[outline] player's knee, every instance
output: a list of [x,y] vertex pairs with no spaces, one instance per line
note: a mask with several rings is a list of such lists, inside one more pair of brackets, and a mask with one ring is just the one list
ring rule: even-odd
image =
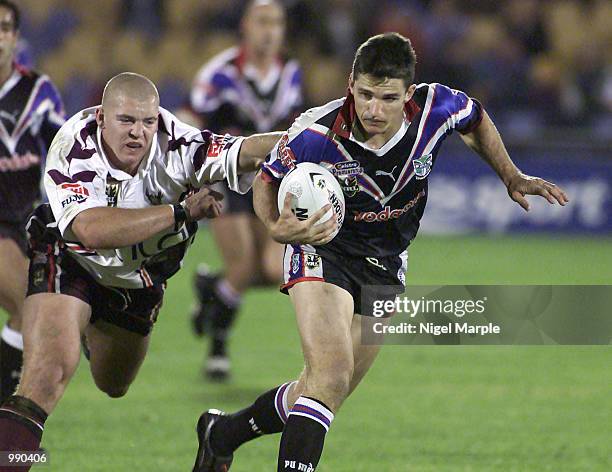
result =
[[308,387],[313,387],[317,390],[320,390],[333,397],[339,400],[345,399],[348,395],[350,391],[350,385],[354,370],[354,365],[351,359],[339,359],[329,367],[310,367],[308,375]]
[[283,273],[282,266],[276,258],[272,260],[268,257],[263,259],[261,269],[263,277],[266,283],[281,283],[283,279]]
[[97,387],[111,398],[120,398],[126,395],[129,389],[129,384],[115,384],[113,383],[96,381]]
[[235,289],[241,292],[251,285],[256,278],[258,271],[257,261],[253,255],[247,255],[244,259],[238,260],[226,260],[226,277]]
[[8,323],[11,328],[16,329],[21,326],[21,313],[23,305],[23,300],[12,297],[8,297],[4,299],[3,298],[1,307],[6,311],[9,315]]

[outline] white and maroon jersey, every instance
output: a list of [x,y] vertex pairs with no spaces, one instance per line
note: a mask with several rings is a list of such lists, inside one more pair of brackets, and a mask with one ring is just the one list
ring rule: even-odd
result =
[[232,190],[243,193],[250,189],[254,174],[238,176],[238,156],[243,138],[216,135],[206,130],[201,131],[183,123],[168,111],[160,108],[158,131],[153,139],[151,148],[134,176],[112,167],[101,145],[101,132],[95,120],[96,106],[77,113],[58,132],[49,151],[44,177],[44,183],[55,222],[41,222],[49,227],[56,226],[62,236],[63,248],[102,285],[128,288],[141,288],[164,281],[179,269],[186,250],[193,240],[197,227],[195,222],[174,226],[132,246],[107,250],[93,250],[83,246],[71,229],[71,223],[78,214],[86,209],[100,207],[137,208],[178,203],[191,191],[213,181],[226,180]]
[[302,109],[302,74],[297,60],[278,59],[264,78],[260,77],[251,65],[246,62],[244,52],[240,47],[233,47],[218,54],[203,66],[196,75],[190,97],[190,105],[193,111],[201,117],[208,126],[214,126],[213,131],[246,134],[257,132],[267,132],[279,129],[286,129]]
[[346,215],[340,232],[329,244],[317,248],[317,252],[333,251],[338,254],[367,257],[388,257],[402,254],[416,235],[425,206],[428,192],[428,176],[434,167],[438,153],[445,138],[455,131],[465,134],[475,129],[481,121],[483,114],[480,103],[463,92],[435,83],[418,85],[414,94],[405,107],[405,121],[395,135],[379,149],[371,149],[356,140],[351,132],[355,118],[354,98],[350,95],[309,111],[299,118],[273,149],[262,169],[262,178],[278,182],[299,162],[313,162],[328,168],[337,178],[343,190],[346,207]]
[[32,212],[35,201],[40,198],[40,186],[42,163],[54,136],[64,122],[64,109],[59,93],[47,76],[16,66],[10,76],[0,88],[0,223],[23,225],[28,215]]

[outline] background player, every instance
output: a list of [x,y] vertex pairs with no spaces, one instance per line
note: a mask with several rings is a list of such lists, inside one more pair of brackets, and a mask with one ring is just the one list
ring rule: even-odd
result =
[[[523,174],[512,162],[492,121],[479,103],[462,92],[439,84],[414,84],[416,56],[409,40],[394,32],[373,37],[360,46],[355,56],[347,97],[309,111],[298,119],[272,152],[254,185],[255,209],[275,240],[285,243],[285,283],[281,289],[289,294],[294,307],[305,361],[304,370],[297,381],[286,383],[263,394],[250,407],[228,416],[216,410],[203,413],[198,423],[199,448],[194,472],[212,472],[229,468],[235,449],[245,442],[263,434],[282,432],[277,471],[314,471],[320,459],[326,434],[340,406],[363,378],[379,352],[379,346],[361,345],[362,316],[369,313],[361,298],[364,285],[403,288],[407,258],[406,249],[416,235],[428,195],[427,182],[443,140],[455,130],[460,132],[464,141],[492,167],[506,186],[509,196],[527,210],[526,194],[540,195],[552,203],[567,204],[567,196],[554,184]],[[298,163],[303,161],[320,163],[337,173],[346,198],[346,219],[340,232],[328,245],[336,224],[335,219],[316,225],[316,221],[328,208],[301,222],[290,211],[291,196],[287,196],[280,216],[277,207],[278,181]]]
[[[191,95],[191,108],[197,115],[197,127],[209,127],[213,132],[228,132],[235,135],[286,129],[297,115],[302,102],[301,74],[297,61],[283,58],[286,19],[283,7],[277,0],[252,0],[247,6],[241,22],[242,43],[215,56],[198,72]],[[209,378],[223,380],[229,375],[230,363],[227,350],[228,334],[241,303],[243,293],[250,285],[277,283],[282,279],[282,246],[272,240],[254,213],[251,192],[241,195],[230,191],[224,182],[213,187],[225,195],[224,210],[220,217],[210,222],[212,232],[223,259],[225,270],[223,274],[210,274],[205,265],[200,266],[195,282],[199,304],[193,315],[193,326],[196,333],[202,336],[209,326],[211,338],[210,352],[204,371]]]
[[39,206],[28,223],[30,264],[28,293],[23,312],[25,355],[23,374],[17,393],[7,399],[0,409],[0,450],[34,451],[38,449],[46,417],[55,407],[77,367],[82,339],[96,385],[111,397],[123,397],[134,379],[147,352],[151,331],[162,302],[166,279],[176,273],[197,229],[197,219],[218,216],[221,207],[218,194],[207,189],[194,191],[209,182],[226,178],[233,191],[249,190],[253,174],[278,138],[278,134],[259,135],[244,139],[216,135],[187,126],[159,106],[159,92],[150,80],[138,74],[122,73],[110,80],[105,89],[101,106],[83,110],[70,119],[59,131],[49,152],[44,181],[50,203]]
[[26,249],[25,222],[40,194],[41,163],[55,134],[64,121],[63,106],[58,92],[47,76],[22,68],[14,63],[14,55],[19,37],[20,13],[15,4],[6,0],[0,0],[0,251],[0,306],[9,313],[9,320],[2,330],[0,345],[0,402],[15,391],[21,370],[23,343],[21,333],[21,311],[26,292],[28,263],[25,253]]

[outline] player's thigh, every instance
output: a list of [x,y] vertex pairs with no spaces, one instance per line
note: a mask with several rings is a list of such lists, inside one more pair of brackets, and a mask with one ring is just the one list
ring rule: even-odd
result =
[[[16,322],[19,316],[25,298],[27,285],[28,260],[19,247],[16,242],[8,238],[0,238],[0,304]],[[17,324],[10,324],[16,329],[20,329],[20,320]]]
[[256,241],[257,251],[259,258],[263,282],[270,283],[281,283],[283,279],[283,256],[284,246],[271,238],[264,224],[258,218],[254,216],[251,221],[252,230]]
[[80,356],[80,337],[89,321],[91,309],[88,304],[76,297],[55,293],[37,293],[26,298],[23,309],[24,362],[18,394],[26,396],[39,404],[48,412],[54,407],[65,386],[72,376],[78,364]]
[[352,349],[351,326],[353,314],[353,299],[347,291],[335,285],[318,281],[306,281],[295,284],[289,291],[290,296],[295,309],[297,322],[307,371],[322,370],[327,372],[336,370],[351,371],[353,358]]
[[[351,329],[351,334],[353,347],[354,369],[350,384],[350,392],[352,393],[364,377],[374,362],[379,353],[384,341],[382,335],[377,339],[372,337],[373,329],[372,327],[373,323],[385,323],[386,325],[387,320],[354,314]],[[368,344],[362,343],[362,332],[367,329],[369,333]]]
[[136,376],[143,362],[147,352],[151,334],[143,335],[120,327],[98,318],[95,322],[86,328],[85,335],[90,357],[90,369],[97,386],[111,396],[121,396],[126,393],[127,389]]
[[211,231],[220,250],[227,269],[229,271],[237,269],[246,276],[250,275],[255,268],[256,258],[256,249],[255,240],[251,226],[251,216],[247,213],[237,213],[224,215],[210,221]]

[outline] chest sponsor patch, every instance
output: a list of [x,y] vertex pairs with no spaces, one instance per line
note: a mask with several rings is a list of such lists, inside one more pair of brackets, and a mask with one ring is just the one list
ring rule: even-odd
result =
[[339,182],[344,194],[349,198],[354,196],[359,190],[359,185],[357,180],[357,176],[363,174],[364,170],[358,161],[348,161],[344,162],[335,163],[334,166],[331,170],[332,174],[336,177]]
[[81,203],[86,200],[86,197],[82,195],[78,194],[73,194],[68,197],[61,202],[62,204],[62,208],[63,208],[72,203]]

